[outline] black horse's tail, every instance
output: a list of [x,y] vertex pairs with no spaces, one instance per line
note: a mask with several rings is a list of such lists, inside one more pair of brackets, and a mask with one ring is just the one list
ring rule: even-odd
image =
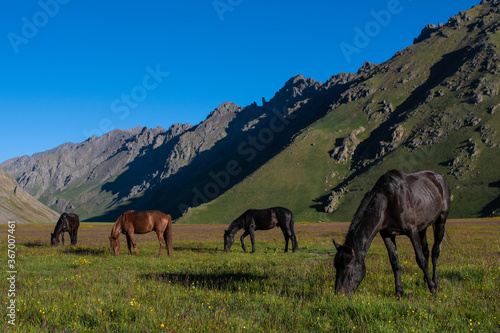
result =
[[292,252],[296,252],[295,251],[298,247],[298,243],[296,237],[296,235],[294,229],[294,220],[293,213],[289,210],[285,208],[279,208],[281,214],[278,215],[284,215],[286,223],[285,229],[283,230],[287,230],[289,238],[291,239],[292,245]]
[[290,227],[292,243],[292,252],[295,252],[298,247],[298,243],[296,237],[296,235],[294,229],[294,218],[292,213],[290,211]]

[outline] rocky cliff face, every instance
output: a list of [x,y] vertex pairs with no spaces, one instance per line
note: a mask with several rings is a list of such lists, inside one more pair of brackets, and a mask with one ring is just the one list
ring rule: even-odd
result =
[[[48,151],[9,160],[0,165],[27,191],[58,211],[74,211],[85,217],[113,219],[126,207],[137,209],[161,208],[172,211],[172,215],[180,215],[189,207],[211,199],[210,195],[203,195],[203,200],[195,200],[197,187],[205,185],[220,166],[232,161],[246,167],[245,171],[233,176],[227,185],[217,190],[223,192],[254,170],[273,154],[280,150],[296,132],[320,117],[323,111],[303,105],[318,97],[318,92],[339,87],[331,81],[325,89],[320,82],[299,75],[290,79],[285,85],[271,100],[260,107],[254,104],[242,108],[231,102],[223,103],[210,113],[205,120],[196,126],[185,124],[174,124],[167,130],[159,127],[152,129],[138,127],[127,130],[115,130],[100,137],[92,137],[81,143],[67,143]],[[351,77],[344,77],[341,81],[345,86]],[[292,119],[298,119],[290,125]]]

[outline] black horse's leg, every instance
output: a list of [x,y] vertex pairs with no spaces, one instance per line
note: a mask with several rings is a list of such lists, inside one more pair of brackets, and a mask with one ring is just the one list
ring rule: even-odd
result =
[[442,214],[442,216],[436,222],[434,226],[434,242],[432,250],[432,254],[433,276],[433,280],[437,289],[437,261],[440,254],[440,245],[444,237],[445,233],[445,229],[446,215]]
[[[284,227],[281,227],[281,229],[285,239],[285,249],[284,251],[285,253],[288,252],[288,245],[290,237],[289,234],[291,232]],[[293,237],[292,239],[292,246],[293,244]]]
[[395,240],[395,236],[391,235],[388,233],[384,233],[380,232],[383,239],[388,252],[391,265],[394,273],[395,281],[395,293],[396,297],[400,298],[403,293],[403,288],[401,280],[399,261],[398,259],[396,242]]
[[62,241],[63,247],[64,245],[64,231],[61,232]]
[[291,236],[292,246],[292,252],[295,252],[298,247],[298,243],[296,237],[296,236],[293,229],[289,230],[291,231],[291,235],[290,238]]
[[[430,262],[429,261],[429,248],[427,240],[426,233],[427,229],[425,229],[419,232],[420,240],[422,245],[422,249],[425,259],[426,263]],[[426,276],[424,274],[424,280],[427,284]]]
[[422,248],[422,243],[421,245],[419,234],[417,230],[414,230],[408,234],[414,248],[417,263],[424,273],[424,276],[427,281],[430,292],[435,295],[437,291],[436,290],[436,286],[430,276],[428,269],[428,262],[425,261],[425,257]]
[[255,251],[255,243],[254,230],[255,229],[251,228],[250,227],[249,232],[251,240],[252,248],[252,252],[250,253],[254,253]]
[[245,230],[245,231],[240,238],[242,248],[246,254],[247,251],[244,244],[244,239],[248,234],[249,236],[249,232]]

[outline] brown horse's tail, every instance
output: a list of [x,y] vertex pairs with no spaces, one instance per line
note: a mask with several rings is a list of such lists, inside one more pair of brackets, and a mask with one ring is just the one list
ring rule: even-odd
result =
[[172,232],[172,220],[170,215],[167,215],[168,223],[167,221],[167,226],[164,232],[164,237],[166,244],[167,248],[167,252],[169,256],[173,254]]

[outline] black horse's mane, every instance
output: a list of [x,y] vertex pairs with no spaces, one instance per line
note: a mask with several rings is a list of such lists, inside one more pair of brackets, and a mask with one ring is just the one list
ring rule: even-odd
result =
[[357,230],[361,226],[363,221],[365,221],[364,217],[368,206],[372,200],[375,194],[376,193],[372,190],[366,193],[359,207],[358,208],[350,225],[346,236],[344,244],[352,247],[352,243]]
[[227,232],[231,237],[234,237],[235,234],[244,227],[244,222],[245,214],[242,214],[232,222],[231,223],[228,227]]
[[366,193],[360,205],[357,210],[351,223],[345,240],[345,244],[352,246],[357,230],[366,223],[370,223],[376,216],[376,214],[381,207],[380,199],[378,194],[386,195],[384,196],[389,200],[391,200],[396,187],[401,187],[404,180],[404,174],[400,171],[395,169],[388,172],[378,179],[378,180],[372,189]]
[[69,228],[69,222],[68,218],[71,216],[67,213],[66,212],[62,213],[56,224],[54,232],[54,233],[57,237],[62,231],[63,233],[63,228]]

